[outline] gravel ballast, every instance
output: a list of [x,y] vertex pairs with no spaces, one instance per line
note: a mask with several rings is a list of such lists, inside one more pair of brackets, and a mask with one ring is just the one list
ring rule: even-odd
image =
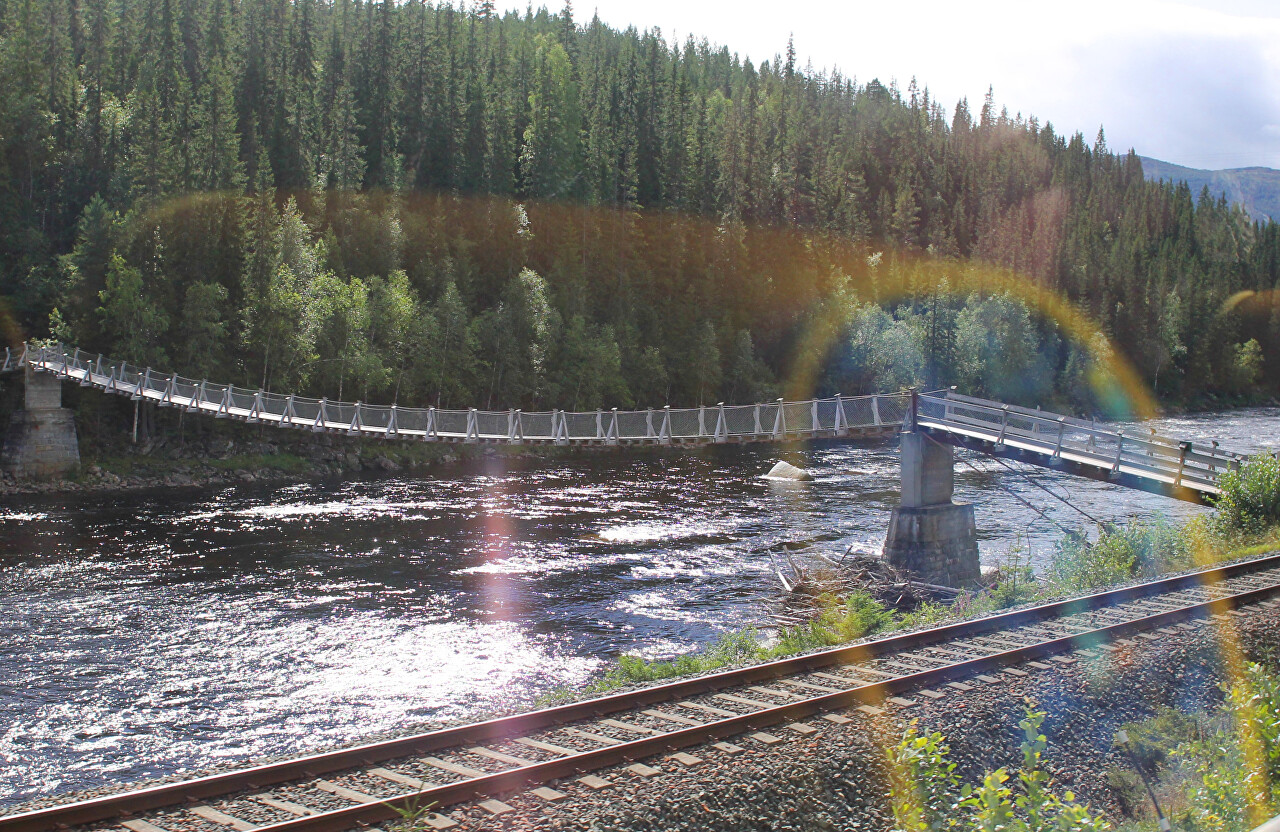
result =
[[913,718],[922,731],[939,731],[946,736],[963,782],[977,782],[989,770],[1003,766],[1015,769],[1021,762],[1019,721],[1029,703],[1048,713],[1042,729],[1049,741],[1044,763],[1059,791],[1072,790],[1078,799],[1115,822],[1122,821],[1117,797],[1107,783],[1107,769],[1126,766],[1123,754],[1112,746],[1115,733],[1124,723],[1151,717],[1162,704],[1189,711],[1215,708],[1223,700],[1219,684],[1225,678],[1223,633],[1234,634],[1246,659],[1274,655],[1280,642],[1280,609],[1254,608],[1247,615],[1152,640],[1139,638],[1109,654],[1043,670],[1023,666],[1026,677],[1002,676],[997,684],[974,682],[972,691],[945,690],[941,699],[906,693],[916,704],[907,708],[887,703],[881,715],[847,711],[848,724],[836,725],[818,716],[806,721],[819,731],[805,736],[783,726],[766,730],[784,741],[770,746],[745,736],[730,740],[744,751],[731,755],[709,746],[684,749],[702,761],[690,768],[670,758],[643,761],[662,772],[645,778],[622,767],[595,773],[612,784],[597,791],[572,779],[548,785],[567,796],[552,803],[525,793],[500,798],[516,811],[495,815],[476,805],[455,808],[446,814],[463,829],[529,830],[892,830],[892,813],[885,795],[884,747],[895,743]]

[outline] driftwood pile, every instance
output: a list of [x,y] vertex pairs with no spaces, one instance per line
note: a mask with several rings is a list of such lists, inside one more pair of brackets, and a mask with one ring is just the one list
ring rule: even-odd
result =
[[[864,591],[887,607],[904,612],[912,611],[925,602],[949,603],[959,594],[959,590],[915,580],[910,574],[898,569],[876,554],[854,551],[850,548],[843,557],[835,558],[819,553],[817,562],[799,566],[787,551],[782,554],[782,563],[771,554],[775,570],[788,596],[785,606],[794,610],[811,606],[819,597],[843,597],[857,591]],[[790,618],[790,613],[783,613],[783,618]]]

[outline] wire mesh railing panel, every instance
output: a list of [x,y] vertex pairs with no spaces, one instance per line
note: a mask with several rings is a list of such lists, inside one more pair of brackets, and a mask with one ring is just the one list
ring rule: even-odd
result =
[[775,431],[776,426],[780,409],[778,403],[770,403],[760,405],[760,411],[761,425],[763,430],[766,435],[772,435]]
[[568,437],[572,439],[593,439],[597,437],[597,415],[593,413],[565,413],[563,417],[567,430]]
[[753,435],[758,432],[756,420],[757,407],[753,406],[734,406],[725,408],[725,428],[728,435],[733,436],[744,436]]
[[360,421],[365,428],[384,431],[391,425],[391,408],[387,406],[362,405],[360,409],[361,416]]
[[[618,425],[618,434],[620,439],[629,439],[648,438],[650,434],[648,428],[648,414],[643,411],[633,411],[621,412],[617,413]],[[656,436],[657,423],[654,427]]]
[[497,412],[483,411],[477,413],[477,430],[481,436],[490,437],[508,437],[510,415],[505,412]]
[[898,395],[890,396],[876,396],[875,405],[878,410],[882,424],[891,425],[902,424],[905,420],[910,406],[909,397]]
[[288,397],[280,394],[267,393],[262,395],[261,400],[261,411],[267,415],[273,417],[283,417],[288,405]]
[[252,410],[254,404],[254,396],[253,392],[232,387],[230,402],[231,408],[246,411]]
[[533,412],[521,414],[523,433],[526,438],[547,440],[553,437],[553,414],[546,412]]
[[820,400],[816,402],[816,407],[819,430],[832,431],[836,429],[836,415],[838,406],[835,400]]
[[810,403],[787,402],[783,404],[786,431],[790,433],[805,432],[811,431],[812,427],[811,407]]
[[435,412],[437,433],[466,436],[468,428],[468,411],[438,410]]
[[296,423],[314,424],[320,412],[319,401],[295,399],[293,406],[294,415],[293,420]]
[[859,397],[851,399],[841,399],[844,424],[849,427],[862,427],[876,424],[870,398]]
[[196,399],[199,389],[199,384],[186,381],[179,381],[175,383],[173,393],[174,397],[187,400],[192,400]]
[[[696,438],[704,435],[699,426],[699,409],[672,409],[670,413],[670,437],[675,438]],[[714,429],[714,420],[707,426],[709,431]]]
[[398,408],[396,419],[396,429],[397,433],[410,432],[425,433],[428,425],[428,410],[420,408]]
[[325,402],[324,417],[330,427],[344,427],[349,428],[355,418],[355,407],[351,404],[332,402]]

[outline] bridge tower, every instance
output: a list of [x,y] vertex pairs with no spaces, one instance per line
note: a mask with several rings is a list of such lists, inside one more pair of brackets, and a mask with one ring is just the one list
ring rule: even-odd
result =
[[969,586],[978,581],[981,575],[978,553],[974,510],[972,505],[953,503],[954,483],[953,447],[936,441],[916,426],[917,396],[913,391],[911,406],[901,432],[901,505],[893,510],[884,547],[884,556],[889,563],[914,574],[926,582],[955,587]]
[[61,406],[61,381],[53,373],[37,373],[27,365],[24,380],[25,394],[24,409],[14,411],[0,451],[0,467],[19,478],[32,479],[54,479],[75,471],[80,461],[73,411]]

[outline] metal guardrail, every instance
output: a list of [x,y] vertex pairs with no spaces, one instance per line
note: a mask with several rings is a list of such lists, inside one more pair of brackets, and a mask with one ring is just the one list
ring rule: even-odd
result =
[[1067,462],[1090,467],[1118,477],[1127,475],[1208,494],[1218,494],[1217,480],[1222,471],[1239,468],[1246,457],[1218,448],[1214,442],[1208,447],[1159,435],[1154,430],[1128,431],[1108,425],[956,394],[952,392],[945,395],[919,394],[914,418],[919,427],[990,443],[996,451],[1010,448],[1045,458],[1048,463]]
[[373,405],[287,395],[185,378],[82,353],[78,348],[25,346],[20,354],[6,349],[0,372],[27,367],[106,391],[221,418],[378,438],[416,439],[421,441],[572,444],[703,444],[836,437],[892,430],[904,422],[909,394],[843,397],[739,406],[716,405],[693,408],[669,408],[623,411],[617,409],[576,412],[557,410],[539,412],[460,410]]

